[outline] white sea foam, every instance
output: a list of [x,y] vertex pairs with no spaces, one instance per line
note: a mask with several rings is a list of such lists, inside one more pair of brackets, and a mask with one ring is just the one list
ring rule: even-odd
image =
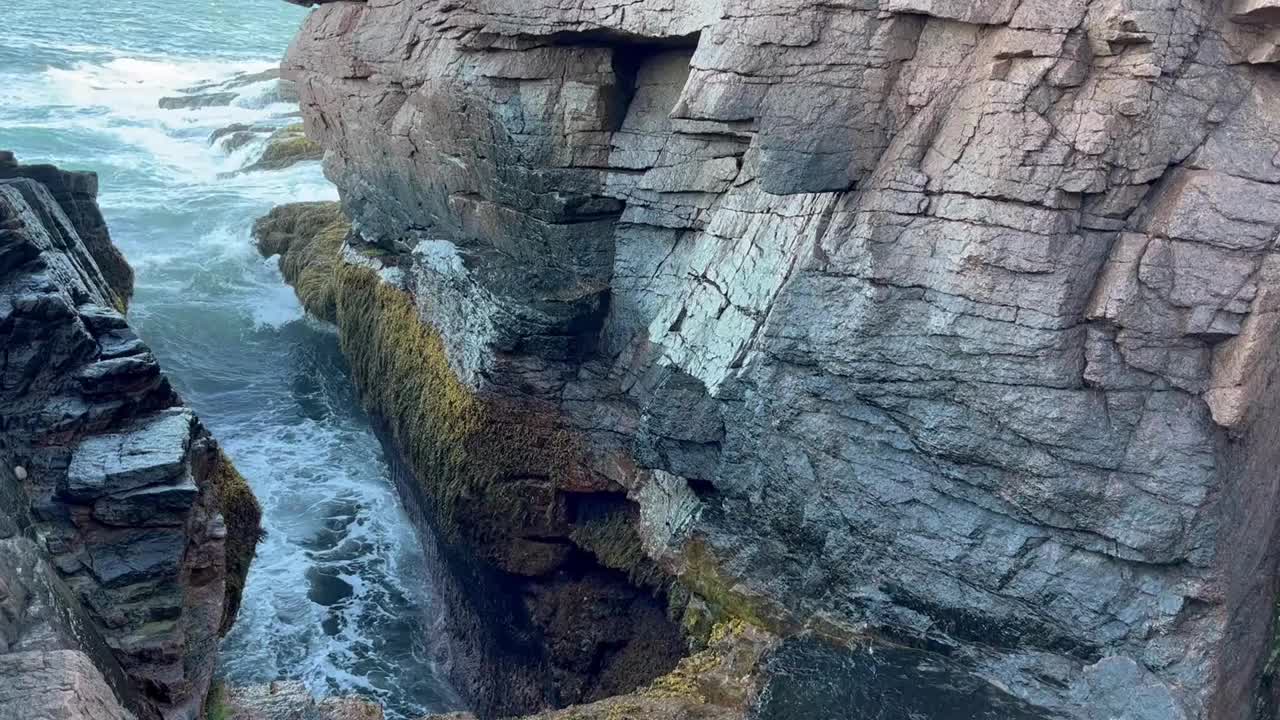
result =
[[[258,73],[274,67],[272,62],[207,60],[149,57],[118,57],[102,62],[79,62],[68,68],[50,67],[36,75],[0,75],[13,102],[0,109],[0,116],[11,129],[21,124],[16,109],[40,118],[26,129],[56,130],[105,137],[100,146],[110,147],[113,156],[124,163],[130,159],[116,145],[138,152],[134,161],[146,164],[141,170],[160,173],[176,181],[213,183],[223,174],[237,170],[252,159],[248,152],[232,154],[210,152],[206,142],[210,132],[235,123],[258,125],[282,125],[292,120],[285,117],[297,107],[277,102],[276,80],[263,80],[230,89],[218,86],[246,73]],[[161,98],[180,96],[205,84],[197,93],[234,91],[238,97],[228,105],[192,108],[161,109]],[[260,142],[252,149],[262,151]]]
[[[122,51],[106,46],[47,47],[28,41],[43,52],[61,49],[69,55],[63,65],[33,72],[0,70],[7,103],[0,107],[0,146],[13,146],[21,158],[97,170],[103,177],[100,200],[115,237],[137,272],[139,286],[131,318],[254,488],[263,507],[267,535],[259,549],[240,614],[221,663],[234,682],[263,682],[283,677],[302,679],[314,693],[362,693],[384,700],[393,719],[460,707],[456,696],[438,676],[440,610],[424,572],[422,550],[392,486],[378,446],[338,360],[333,330],[305,317],[292,291],[282,283],[275,261],[260,258],[250,242],[251,221],[277,203],[338,198],[315,161],[271,172],[238,172],[261,156],[265,135],[232,152],[207,140],[212,132],[235,122],[275,128],[295,121],[296,107],[278,103],[275,80],[237,86],[237,97],[229,106],[165,110],[158,101],[198,85],[212,85],[272,67],[271,61],[198,59]],[[45,154],[32,158],[22,145],[31,138]]]

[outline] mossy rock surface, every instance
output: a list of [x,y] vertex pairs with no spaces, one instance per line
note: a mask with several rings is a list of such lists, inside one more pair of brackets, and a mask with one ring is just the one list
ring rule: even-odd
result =
[[[335,205],[309,203],[279,207],[254,227],[261,252],[282,255],[281,268],[311,313],[336,322],[341,346],[364,404],[407,471],[404,475],[441,545],[457,549],[461,574],[493,593],[513,593],[514,602],[462,598],[488,621],[502,624],[494,670],[506,663],[545,663],[532,680],[516,671],[507,679],[525,683],[537,693],[554,677],[554,687],[542,702],[554,703],[592,700],[633,688],[671,669],[687,648],[665,605],[666,577],[643,551],[635,526],[637,518],[619,488],[606,493],[583,515],[580,497],[599,485],[591,475],[580,435],[561,420],[557,406],[529,399],[487,395],[462,382],[451,365],[444,339],[421,314],[419,299],[370,268],[403,259],[367,255]],[[358,254],[370,258],[369,264],[352,258]]]
[[590,552],[606,567],[626,573],[631,582],[638,586],[656,589],[664,589],[669,581],[668,575],[644,552],[637,528],[637,519],[616,511],[601,519],[589,521],[574,528],[570,536],[578,546]]
[[555,502],[557,487],[585,486],[586,467],[578,434],[559,422],[554,408],[478,395],[458,379],[450,365],[443,340],[419,315],[413,296],[383,281],[370,269],[338,263],[337,317],[342,347],[368,408],[384,419],[411,468],[435,504],[441,530],[449,541],[465,540],[481,554],[504,551],[512,536],[529,533],[536,535],[569,531]]
[[274,209],[266,216],[255,222],[253,233],[260,252],[265,256],[281,255],[280,267],[285,280],[294,288],[305,310],[318,318],[336,323],[336,271],[343,242],[351,229],[337,202],[309,202],[283,205]]
[[239,608],[247,575],[261,537],[261,508],[248,483],[221,450],[213,450],[207,462],[206,476],[211,483],[217,506],[223,517],[227,532],[225,544],[226,584],[223,615],[220,632],[224,634],[231,628]]
[[245,172],[283,169],[303,161],[318,160],[322,159],[324,151],[320,145],[306,137],[302,124],[294,124],[277,130],[268,138],[266,146],[261,157],[251,165],[245,168]]
[[[733,621],[716,625],[707,648],[682,660],[674,669],[641,689],[595,702],[526,716],[521,720],[743,720],[763,678],[763,664],[769,651],[777,645],[777,638],[742,621]],[[475,720],[474,716],[467,714],[430,715],[422,720]]]

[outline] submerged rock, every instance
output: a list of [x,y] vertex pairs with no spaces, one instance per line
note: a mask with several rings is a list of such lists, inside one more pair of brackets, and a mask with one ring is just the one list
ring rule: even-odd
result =
[[237,73],[227,80],[215,82],[209,82],[182,89],[180,95],[163,97],[157,102],[160,109],[195,109],[230,105],[239,98],[247,86],[257,83],[275,81],[264,95],[256,100],[261,104],[278,103],[297,103],[299,98],[296,86],[292,81],[281,79],[279,70],[275,68],[256,73]]
[[234,123],[225,127],[217,129],[210,134],[208,141],[210,145],[219,146],[227,153],[232,153],[259,138],[274,132],[276,128],[266,125],[253,125],[245,123]]
[[284,169],[300,162],[323,159],[323,148],[307,137],[301,123],[282,128],[272,133],[259,159],[252,164],[244,168],[243,172],[274,170]]
[[[0,718],[45,717],[74,720],[131,718],[186,720],[200,714],[212,678],[219,634],[229,627],[260,531],[257,502],[193,413],[182,405],[147,347],[131,332],[120,310],[132,287],[121,272],[108,279],[97,258],[117,258],[86,242],[54,194],[31,176],[65,181],[68,174],[43,166],[9,166],[0,184],[0,439]],[[97,233],[96,241],[110,244],[105,228],[84,221],[101,215],[77,205],[81,223]]]
[[239,96],[237,92],[215,92],[213,93],[201,93],[189,95],[164,97],[158,101],[159,108],[168,110],[179,109],[193,109],[228,106]]

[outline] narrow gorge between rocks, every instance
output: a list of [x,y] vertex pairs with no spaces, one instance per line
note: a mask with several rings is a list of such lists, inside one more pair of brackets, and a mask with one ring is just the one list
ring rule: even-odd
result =
[[132,0],[103,7],[36,1],[5,7],[0,79],[0,720],[1280,720],[1280,0],[192,0]]

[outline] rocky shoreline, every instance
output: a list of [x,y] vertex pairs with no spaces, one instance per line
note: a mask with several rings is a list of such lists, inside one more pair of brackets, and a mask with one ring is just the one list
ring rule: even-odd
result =
[[[279,130],[279,162],[321,157],[343,201],[282,206],[257,223],[254,234],[312,315],[332,323],[444,594],[456,684],[480,718],[525,714],[538,720],[882,718],[897,720],[1273,720],[1280,709],[1275,663],[1280,517],[1280,160],[1280,3],[1093,0],[1004,2],[767,0],[599,2],[295,0],[313,9],[282,65],[300,100],[305,130]],[[253,496],[125,321],[131,278],[94,204],[95,178],[0,157],[0,720],[37,710],[56,717],[193,720],[206,708],[218,636],[231,622],[259,528]],[[223,690],[232,718],[378,716],[370,703],[312,700],[292,684]],[[230,128],[210,142],[252,142],[262,128]],[[209,86],[167,104],[223,102]]]
[[218,636],[230,628],[259,533],[259,510],[250,490],[191,411],[184,407],[144,343],[131,331],[122,312],[132,291],[131,272],[111,243],[95,201],[97,179],[90,173],[63,172],[49,166],[22,166],[8,153],[0,154],[0,412],[0,566],[0,700],[0,717],[122,718],[190,720],[201,715],[216,663]]

